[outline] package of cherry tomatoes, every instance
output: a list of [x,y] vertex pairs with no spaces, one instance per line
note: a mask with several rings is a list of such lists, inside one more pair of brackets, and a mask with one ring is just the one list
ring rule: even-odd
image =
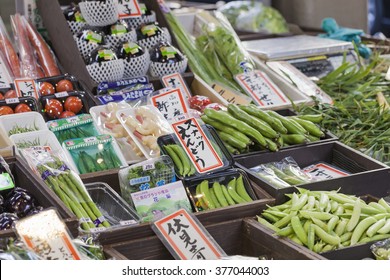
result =
[[89,107],[86,93],[77,91],[72,91],[68,92],[62,92],[49,95],[44,95],[40,97],[40,103],[42,108],[42,112],[44,117],[46,121],[64,118],[72,117],[80,114],[84,114],[89,112]]
[[64,75],[56,76],[46,78],[38,79],[35,81],[39,96],[52,95],[56,93],[76,91],[78,91],[82,90],[77,80],[74,76],[67,74]]
[[16,91],[14,89],[8,88],[0,88],[0,100],[2,100],[12,98],[16,98],[17,96]]
[[37,102],[35,98],[31,97],[20,97],[18,98],[9,98],[2,100],[0,100],[0,116],[18,113],[28,112],[35,111],[39,112],[39,107]]

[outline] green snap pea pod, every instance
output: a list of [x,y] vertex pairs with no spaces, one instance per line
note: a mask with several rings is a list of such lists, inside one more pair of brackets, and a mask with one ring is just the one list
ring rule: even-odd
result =
[[179,158],[170,145],[168,145],[164,147],[166,151],[171,158],[175,165],[177,169],[178,174],[181,176],[183,176],[183,165],[180,158]]
[[116,168],[116,167],[114,163],[111,158],[111,153],[110,155],[109,149],[106,149],[102,151],[104,158],[105,163],[108,169],[112,169]]
[[362,239],[357,243],[361,244],[382,240],[389,238],[390,238],[390,234],[380,234],[376,235],[370,238],[371,237],[367,237]]
[[283,125],[288,131],[288,133],[293,134],[305,134],[306,132],[302,127],[292,120],[280,115],[279,114],[275,112],[270,110],[271,111],[266,111],[269,116],[280,120]]
[[319,212],[304,210],[300,210],[302,211],[299,211],[302,216],[303,217],[307,219],[315,218],[321,220],[330,220],[335,215],[328,213],[323,212]]
[[311,210],[315,207],[315,203],[316,199],[315,197],[310,195],[308,198],[307,205],[306,203],[307,207],[306,210]]
[[340,241],[343,242],[350,241],[351,238],[353,233],[351,232],[347,232],[343,234],[340,236]]
[[386,234],[390,233],[390,219],[387,219],[385,225],[380,229],[378,231],[379,234]]
[[229,206],[229,204],[226,199],[223,193],[221,185],[217,182],[214,182],[213,185],[213,189],[215,193],[217,199],[220,205],[223,207]]
[[338,202],[334,201],[331,201],[331,211],[334,212],[336,211],[339,205]]
[[337,216],[332,217],[328,222],[327,227],[328,231],[327,229],[328,232],[332,232],[333,230],[336,226],[339,221],[339,217]]
[[382,198],[378,201],[378,205],[379,204],[385,208],[387,213],[388,211],[390,214],[390,204],[389,204]]
[[350,240],[346,240],[346,241],[341,243],[342,246],[345,247],[351,246],[350,245]]
[[338,202],[339,203],[343,204],[348,203],[352,203],[352,204],[356,201],[350,198],[346,197],[345,197],[335,192],[330,192],[328,193],[327,193],[330,199],[331,199]]
[[282,218],[288,215],[287,213],[273,210],[267,209],[263,211],[266,213],[268,213],[280,218]]
[[347,225],[347,230],[350,231],[354,230],[354,228],[358,225],[360,216],[361,214],[361,205],[359,200],[356,200],[356,201],[354,204],[352,215]]
[[340,204],[334,214],[336,215],[340,215],[344,213],[344,207],[341,205]]
[[247,202],[236,192],[236,178],[233,178],[228,184],[227,189],[229,194],[232,198],[237,204],[243,203]]
[[240,154],[240,151],[227,143],[222,140],[222,141],[226,148],[229,152],[229,153],[233,155],[237,155]]
[[209,118],[220,121],[221,122],[226,125],[234,128],[248,136],[251,137],[259,144],[263,147],[267,147],[266,141],[259,131],[246,124],[246,123],[236,119],[228,114],[227,112],[218,111],[211,109],[207,108],[203,111]]
[[[365,203],[360,201],[361,214],[362,213],[370,215],[381,214],[382,212],[376,208],[366,205]],[[354,205],[354,204],[347,203],[342,206],[347,209],[353,209]]]
[[331,211],[331,204],[329,201],[328,204],[324,211],[328,213]]
[[246,144],[240,141],[233,136],[229,134],[222,131],[218,131],[218,134],[222,141],[226,142],[227,143],[235,148],[242,149],[246,148]]
[[228,107],[228,112],[234,117],[246,123],[257,130],[264,136],[268,138],[275,139],[278,137],[278,133],[269,126],[268,123],[256,118],[242,110],[236,105],[234,104],[229,104]]
[[323,116],[322,114],[318,114],[314,115],[314,114],[312,115],[298,115],[297,117],[301,119],[309,121],[313,123],[321,123],[322,119],[323,121]]
[[293,211],[298,211],[307,203],[308,199],[308,195],[305,193],[306,194],[302,194],[299,198],[297,202],[296,200],[296,203],[293,203],[291,209]]
[[279,236],[287,237],[292,234],[294,233],[294,231],[292,227],[293,226],[288,226],[286,227],[285,227],[276,231],[276,234]]
[[201,182],[200,187],[200,192],[202,193],[203,197],[203,199],[205,203],[206,204],[208,209],[215,209],[216,207],[213,200],[212,200],[207,180],[205,180]]
[[199,204],[203,210],[207,210],[208,208],[207,204],[204,202],[203,195],[200,190],[200,185],[202,184],[198,184],[196,188],[196,195],[197,199],[199,202]]
[[358,223],[353,232],[351,239],[351,245],[353,245],[357,243],[360,239],[364,232],[373,224],[378,221],[374,218],[372,217],[368,217]]
[[222,191],[229,205],[234,205],[236,204],[229,194],[227,189],[225,185],[221,185]]
[[320,198],[319,204],[321,212],[322,211],[324,211],[328,204],[329,200],[329,198],[327,194],[323,193],[321,193]]
[[266,142],[269,150],[273,152],[275,152],[279,150],[278,147],[278,146],[274,141],[270,139],[265,137]]
[[367,205],[378,210],[382,212],[386,212],[386,208],[379,204],[380,203],[373,202],[371,202]]
[[301,134],[282,134],[281,136],[283,140],[283,143],[290,144],[288,145],[304,144],[308,142],[306,136]]
[[314,250],[313,249],[315,242],[315,232],[314,228],[312,224],[310,224],[308,228],[308,234],[307,241],[307,245],[310,250]]
[[347,225],[348,221],[349,220],[345,219],[342,218],[337,225],[335,229],[335,233],[339,236],[341,236],[346,230]]
[[246,201],[248,202],[252,202],[253,200],[248,194],[244,184],[243,177],[241,174],[237,179],[236,182],[236,191],[238,195]]
[[341,243],[340,238],[341,237],[331,235],[322,229],[318,226],[314,224],[313,225],[316,235],[326,243],[327,243],[331,245],[338,245]]
[[303,244],[307,245],[307,234],[303,228],[300,220],[298,216],[295,216],[291,218],[291,226],[296,235],[300,240]]
[[202,115],[201,118],[205,123],[210,125],[214,127],[216,129],[220,131],[222,131],[230,135],[235,138],[241,142],[246,144],[247,145],[252,145],[253,143],[250,138],[249,138],[244,134],[243,133],[224,124],[220,122],[210,118],[205,115]]
[[210,199],[213,200],[214,204],[216,208],[221,208],[222,206],[219,202],[216,196],[214,188],[209,188],[210,195]]
[[366,233],[368,237],[371,237],[375,235],[379,229],[380,229],[385,225],[386,221],[386,219],[384,218],[376,222],[367,229]]
[[315,142],[320,141],[320,138],[315,136],[310,135],[306,135],[307,140],[310,142]]
[[284,147],[284,144],[283,139],[280,135],[276,140],[276,145],[277,143],[278,148],[280,148]]
[[270,221],[274,223],[278,222],[280,219],[280,218],[273,215],[269,213],[265,212],[263,212],[262,215],[264,217]]
[[285,134],[288,132],[286,128],[283,125],[280,120],[277,119],[269,116],[266,112],[259,108],[254,105],[239,105],[240,109],[257,118],[262,120],[267,123],[277,132]]
[[86,169],[83,157],[83,155],[80,151],[78,154],[78,159],[77,163],[78,169],[81,175],[82,174],[88,173]]
[[261,224],[272,230],[276,232],[280,229],[276,227],[270,223],[266,220],[262,218],[259,216],[257,216],[257,221]]
[[320,242],[315,243],[315,245],[313,247],[313,251],[317,253],[319,253],[323,250],[322,249],[325,245],[322,241]]
[[295,211],[292,212],[286,216],[274,223],[274,227],[275,226],[279,228],[285,227],[286,225],[290,223],[292,217],[296,216],[297,212]]
[[304,245],[298,237],[294,235],[295,236],[291,236],[290,239],[294,242],[300,245]]
[[322,138],[326,135],[324,133],[318,126],[311,122],[306,120],[302,120],[302,119],[296,117],[292,117],[293,120],[295,121],[305,129],[309,134],[314,136],[317,137]]
[[323,222],[323,221],[312,217],[311,219],[313,222],[315,224],[320,227],[325,231],[329,230],[328,229],[327,224]]
[[191,168],[191,162],[187,155],[181,146],[177,145],[173,145],[171,146],[173,151],[179,158],[181,162],[183,167],[183,171],[182,175],[185,176],[190,174]]
[[92,156],[83,151],[82,150],[84,162],[87,170],[90,173],[98,171],[97,167],[96,169],[95,161]]
[[310,220],[306,220],[303,226],[304,229],[307,234],[310,224],[312,224],[312,221]]
[[336,247],[337,246],[333,245],[328,244],[324,246],[321,251],[323,254],[323,252],[327,252],[335,249]]

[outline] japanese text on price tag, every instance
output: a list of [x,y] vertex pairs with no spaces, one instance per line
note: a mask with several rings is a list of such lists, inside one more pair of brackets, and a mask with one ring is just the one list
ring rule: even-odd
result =
[[216,83],[212,85],[212,88],[223,98],[229,103],[232,104],[243,105],[247,105],[251,103],[252,99],[249,97],[242,94],[240,94],[232,90],[226,88],[217,83]]
[[11,83],[12,83],[12,80],[9,73],[1,56],[0,57],[0,88],[9,88]]
[[180,73],[176,73],[168,75],[162,77],[162,82],[165,87],[167,87],[180,88],[183,94],[184,93],[187,99],[191,97],[191,94],[187,86]]
[[37,99],[39,98],[38,95],[36,85],[34,80],[30,79],[15,79],[14,83],[15,85],[16,92],[18,97],[33,97]]
[[154,223],[154,227],[153,228],[165,245],[176,254],[178,259],[187,260],[212,260],[219,259],[226,254],[220,249],[212,238],[206,234],[206,230],[197,223],[188,212],[183,209],[181,209],[176,212]]
[[330,179],[342,177],[349,175],[349,174],[343,171],[324,163],[317,163],[319,164],[312,165],[307,167],[303,169],[304,172],[310,175],[313,179],[317,181]]
[[116,0],[117,2],[119,14],[119,18],[121,19],[130,18],[139,17],[142,15],[141,10],[139,4],[137,0]]
[[151,97],[153,106],[157,108],[161,112],[165,119],[170,120],[174,118],[184,114],[188,112],[187,106],[185,102],[180,88],[176,88],[178,89],[173,89]]
[[289,104],[290,102],[288,99],[274,83],[270,79],[266,74],[258,70],[254,70],[254,71],[246,73],[236,75],[235,78],[236,80],[248,94],[250,94],[256,103],[260,106],[264,107],[271,106],[275,106]]
[[173,130],[179,139],[182,146],[199,173],[204,173],[222,167],[224,165],[220,157],[215,150],[212,145],[210,141],[205,134],[203,130],[198,123],[195,118],[189,118],[173,123],[172,124]]

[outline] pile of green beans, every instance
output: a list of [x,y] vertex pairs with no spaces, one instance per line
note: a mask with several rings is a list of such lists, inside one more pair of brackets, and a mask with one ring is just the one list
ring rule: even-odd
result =
[[254,105],[242,105],[228,104],[228,111],[218,111],[207,108],[204,111],[204,115],[201,117],[204,122],[214,127],[227,148],[233,154],[239,154],[261,149],[267,149],[271,151],[278,151],[278,149],[289,145],[302,144],[317,141],[326,136],[324,132],[315,124],[323,119],[321,115],[292,116],[289,117],[283,116],[273,111],[265,111]]
[[390,237],[390,206],[383,198],[376,202],[367,203],[357,197],[340,193],[336,191],[310,191],[302,188],[298,188],[299,192],[288,196],[291,198],[286,203],[276,206],[269,207],[258,217],[258,221],[265,226],[276,232],[277,235],[288,238],[297,243],[304,246],[317,253],[320,253],[358,244],[385,239]]

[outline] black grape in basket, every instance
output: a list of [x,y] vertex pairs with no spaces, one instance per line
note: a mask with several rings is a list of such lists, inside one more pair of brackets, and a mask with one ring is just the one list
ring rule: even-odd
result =
[[85,26],[77,35],[78,38],[83,40],[88,43],[94,43],[100,45],[104,45],[105,41],[105,34],[103,29],[102,28],[87,26]]
[[85,22],[84,18],[83,18],[79,8],[78,6],[73,6],[73,5],[63,11],[63,13],[67,21],[76,22]]
[[144,54],[144,50],[136,43],[132,42],[123,42],[117,50],[117,54],[118,58],[126,59],[128,62],[132,58],[138,57]]
[[168,63],[168,64],[180,62],[184,60],[184,56],[174,47],[167,42],[161,42],[161,43],[152,49],[150,55],[151,53],[151,61],[154,62]]
[[118,58],[116,54],[113,49],[109,46],[108,45],[104,45],[98,47],[91,52],[88,57],[87,62],[90,65],[95,63],[99,63],[99,64],[103,62],[117,60]]
[[157,36],[161,35],[163,32],[163,31],[159,26],[157,22],[152,22],[154,23],[147,23],[140,25],[140,27],[136,30],[137,34],[137,40],[142,40]]
[[10,213],[5,212],[7,213],[4,213],[0,214],[0,230],[4,230],[13,228],[15,220],[16,221],[18,221],[18,217],[14,214]]

